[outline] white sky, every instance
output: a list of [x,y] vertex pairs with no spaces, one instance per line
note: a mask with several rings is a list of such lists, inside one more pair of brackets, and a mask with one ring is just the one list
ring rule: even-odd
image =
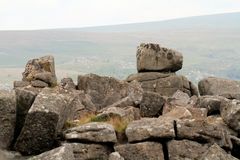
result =
[[131,23],[138,22],[155,21],[183,17],[230,12],[240,12],[240,0],[0,0],[0,30],[12,30],[33,29],[56,28],[81,27],[90,26]]

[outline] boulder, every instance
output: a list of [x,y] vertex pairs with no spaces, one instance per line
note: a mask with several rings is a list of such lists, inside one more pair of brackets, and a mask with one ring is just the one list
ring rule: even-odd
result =
[[30,82],[26,81],[14,81],[14,85],[13,83],[14,88],[22,87],[26,87],[26,86],[30,85]]
[[201,144],[193,141],[187,140],[173,140],[167,143],[169,158],[169,160],[196,160],[201,158],[204,153],[208,150],[208,146],[206,145]]
[[230,150],[232,149],[232,143],[231,141],[229,132],[225,130],[222,126],[214,123],[210,123],[206,120],[197,120],[193,119],[189,120],[185,119],[187,120],[176,120],[176,128],[177,138],[180,139],[187,139],[195,141],[202,143],[207,143],[212,144],[216,143],[222,147],[224,147]]
[[240,101],[238,100],[233,100],[231,101],[226,101],[223,103],[221,103],[221,107],[220,112],[221,112],[221,116],[226,124],[236,131],[240,134]]
[[238,159],[234,157],[230,154],[227,154],[226,151],[225,151],[220,147],[216,144],[214,144],[202,155],[201,160],[236,160]]
[[183,61],[183,57],[181,53],[174,50],[163,47],[159,47],[161,46],[158,44],[151,44],[153,43],[146,44],[142,43],[141,45],[137,47],[137,56],[136,54],[137,60],[137,68],[138,72],[145,72],[149,71],[162,72],[174,72],[180,70],[182,67]]
[[164,156],[161,143],[153,142],[143,142],[139,143],[133,144],[128,144],[118,145],[114,147],[115,151],[119,152],[120,155],[126,160],[160,160],[164,160]]
[[143,118],[140,120],[134,121],[130,123],[129,124],[127,127],[125,132],[127,136],[129,142],[133,142],[146,140],[151,139],[171,139],[175,137],[174,126],[174,122],[172,118],[164,117],[162,116],[158,118]]
[[82,76],[78,76],[78,88],[79,90],[83,90],[86,94],[90,95],[92,103],[98,108],[96,109],[101,109],[115,103],[116,102],[124,98],[129,97],[132,102],[137,105],[140,101],[142,97],[142,90],[141,85],[137,82],[128,83],[124,81],[120,81],[111,77],[103,77],[93,74],[87,74],[89,75]]
[[22,73],[23,77],[22,81],[26,81],[30,82],[34,80],[41,80],[47,83],[51,86],[55,86],[57,82],[56,83],[57,79],[55,73],[55,67],[54,60],[53,56],[45,56],[37,59],[33,59],[27,62],[25,69],[26,70]]
[[165,100],[162,96],[157,93],[153,92],[144,92],[143,95],[143,97],[140,103],[140,108],[141,116],[144,117],[152,117],[161,115],[162,108],[165,102]]
[[0,160],[24,160],[27,158],[23,158],[21,154],[18,152],[6,150],[1,150],[0,148]]
[[42,92],[38,94],[34,102],[29,110],[25,120],[24,127],[23,127],[19,136],[15,144],[15,149],[25,155],[38,154],[53,148],[58,134],[62,131],[62,128],[67,118],[69,109],[67,109],[68,104],[66,98],[67,95],[60,93],[57,88],[44,88]]
[[[113,148],[108,145],[94,144],[75,143],[67,143],[67,145],[71,145],[72,146],[75,160],[108,160],[110,154],[113,152]],[[64,145],[66,145],[65,143]]]
[[72,79],[73,78],[63,78],[61,81],[60,86],[65,89],[74,89],[75,91],[76,87]]
[[8,149],[10,146],[14,137],[14,130],[16,122],[16,101],[15,92],[11,91],[0,90],[0,149]]
[[227,79],[213,77],[209,77],[202,80],[198,83],[198,87],[199,89],[200,95],[217,95],[225,97],[231,99],[239,99],[240,101],[240,82],[238,81],[231,80]]
[[65,146],[61,146],[52,150],[45,152],[41,154],[27,159],[28,160],[74,160],[75,158],[74,159],[73,149],[71,145],[63,145]]
[[167,96],[170,97],[178,90],[180,90],[186,93],[190,96],[195,95],[198,91],[194,88],[192,87],[193,85],[186,77],[172,73],[166,73],[150,72],[147,72],[143,73],[139,73],[130,75],[127,79],[128,82],[130,82],[134,80],[138,81],[141,85],[144,91],[148,91],[155,92],[163,96]]
[[26,116],[36,97],[38,93],[35,91],[28,90],[27,88],[17,88],[15,89],[16,97],[16,120],[17,124],[15,128],[15,140],[19,135],[24,124]]
[[33,80],[32,82],[31,80],[31,85],[34,87],[43,88],[48,87],[48,84],[46,82],[39,80]]
[[109,159],[107,160],[124,160],[124,159],[118,152],[114,152],[109,155]]
[[178,90],[173,94],[173,96],[171,98],[171,102],[175,104],[175,105],[182,106],[187,106],[190,100],[190,98],[188,94],[183,92],[184,91]]
[[224,97],[220,96],[210,96],[206,95],[208,96],[200,96],[197,101],[195,107],[204,108],[206,108],[208,111],[208,115],[220,114],[220,109],[221,103],[225,102],[226,101],[228,100]]
[[77,140],[77,142],[81,141],[86,142],[84,141],[93,142],[107,142],[116,143],[117,141],[115,131],[112,125],[105,123],[96,122],[93,122],[85,124],[72,128],[69,129],[64,132],[64,136],[66,140],[70,140],[72,141]]

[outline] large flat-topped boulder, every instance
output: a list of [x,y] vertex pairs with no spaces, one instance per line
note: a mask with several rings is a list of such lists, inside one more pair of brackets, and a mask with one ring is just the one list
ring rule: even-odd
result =
[[158,44],[154,44],[150,43],[146,44],[142,43],[137,49],[137,68],[138,72],[156,71],[157,72],[174,72],[180,70],[182,67],[183,61],[183,57],[181,53],[174,50],[163,47],[162,47]]
[[52,56],[46,56],[35,59],[29,60],[26,65],[25,70],[22,74],[23,78],[22,79],[23,81],[27,81],[32,82],[30,81],[38,80],[42,81],[46,83],[50,86],[55,86],[57,82],[57,79],[55,74],[55,70],[54,57]]
[[9,148],[12,142],[14,135],[14,131],[16,119],[16,105],[15,94],[16,93],[3,90],[0,90],[0,148],[7,149]]
[[96,105],[97,109],[101,109],[105,107],[113,104],[124,98],[129,97],[132,102],[136,104],[138,104],[140,101],[142,97],[142,90],[141,86],[138,82],[126,83],[128,82],[118,80],[114,78],[110,77],[99,76],[95,74],[88,74],[86,75],[82,75],[78,76],[78,88],[79,90],[83,90],[86,94],[90,95],[92,102]]
[[213,77],[209,77],[202,80],[198,83],[198,87],[199,89],[200,95],[216,95],[223,96],[230,99],[239,99],[240,101],[240,81],[236,81],[227,79]]
[[144,91],[147,91],[156,92],[161,95],[164,96],[168,96],[170,97],[178,90],[182,91],[186,93],[190,96],[194,95],[198,95],[198,93],[197,89],[194,85],[194,84],[189,81],[186,77],[172,73],[168,73],[164,74],[164,73],[151,72],[148,72],[144,73],[139,73],[130,75],[127,79],[128,82],[130,82],[134,80],[139,81]]

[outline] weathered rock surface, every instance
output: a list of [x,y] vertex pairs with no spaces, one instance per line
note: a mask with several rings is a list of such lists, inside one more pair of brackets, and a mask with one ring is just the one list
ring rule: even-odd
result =
[[66,99],[63,94],[58,93],[56,89],[45,88],[42,92],[38,94],[27,115],[25,121],[24,125],[18,138],[15,145],[15,149],[20,152],[24,154],[38,154],[51,149],[54,145],[55,140],[58,133],[60,133],[63,126],[67,117],[67,103]]
[[[173,140],[167,143],[169,158],[169,160],[196,160],[201,158],[204,153],[208,150],[208,146],[206,145],[201,144],[193,141],[187,140],[183,140],[179,141],[175,140]],[[212,158],[211,160],[213,160]]]
[[182,68],[183,58],[182,54],[181,53],[174,50],[163,47],[159,47],[161,46],[158,44],[151,44],[153,43],[146,44],[142,43],[137,49],[137,68],[138,72],[155,71],[160,72],[164,71],[165,72],[174,72],[179,70]]
[[23,156],[19,153],[14,151],[2,150],[0,148],[0,160],[24,160],[27,158],[21,157]]
[[216,124],[207,122],[206,120],[197,120],[194,119],[190,120],[177,120],[176,122],[177,134],[177,138],[182,139],[187,139],[203,143],[207,143],[212,144],[217,143],[219,146],[224,147],[230,149],[232,149],[232,142],[231,142],[229,133],[221,127],[221,125]]
[[57,82],[57,79],[55,73],[55,69],[54,58],[51,56],[45,56],[37,59],[33,59],[29,61],[28,62],[26,65],[25,70],[22,75],[23,75],[23,81],[28,81],[30,82],[34,80],[40,80],[45,82],[51,86],[55,86]]
[[149,160],[164,160],[164,156],[161,143],[153,142],[140,142],[142,143],[131,144],[127,144],[119,145],[114,147],[115,151],[119,152],[120,155],[126,160]]
[[126,134],[129,142],[141,141],[149,139],[170,139],[175,137],[174,126],[174,122],[172,118],[164,117],[162,116],[158,118],[144,118],[140,120],[134,121],[129,124],[126,129]]
[[86,94],[90,95],[92,102],[96,105],[97,109],[101,109],[114,103],[124,98],[129,97],[133,103],[138,104],[140,101],[142,97],[142,90],[141,85],[137,82],[128,83],[123,81],[120,81],[116,79],[109,77],[103,77],[93,74],[87,74],[89,75],[79,76],[78,79],[78,88],[79,90],[83,90]]
[[89,123],[72,128],[69,129],[64,132],[65,139],[69,140],[73,140],[94,142],[109,142],[116,143],[117,141],[115,131],[112,125],[105,123],[96,122],[93,122]]
[[11,91],[12,92],[1,90],[0,93],[0,148],[4,149],[8,149],[10,146],[12,142],[14,135],[14,130],[16,122],[16,102],[15,93]]
[[144,117],[150,117],[159,116],[161,114],[162,108],[165,102],[165,100],[162,96],[157,93],[153,92],[144,92],[143,95],[142,101],[140,103],[140,108],[141,116]]
[[226,101],[223,103],[221,103],[221,115],[225,123],[240,134],[240,101],[238,100],[233,100],[231,101]]
[[156,92],[161,95],[170,97],[178,90],[180,90],[188,94],[190,96],[195,95],[199,92],[193,86],[193,85],[186,77],[172,73],[168,73],[164,74],[164,73],[151,72],[148,72],[144,73],[139,73],[130,75],[127,79],[128,82],[135,80],[141,83],[143,90],[146,91]]
[[124,159],[118,152],[114,152],[109,155],[109,159],[107,160],[124,160]]
[[46,82],[39,80],[33,80],[32,82],[31,80],[31,85],[34,87],[43,88],[48,87],[48,84]]
[[65,89],[76,89],[76,87],[72,79],[73,78],[63,78],[61,81],[60,86],[61,84],[61,88],[62,87]]
[[73,149],[71,145],[63,145],[65,146],[61,146],[52,150],[48,151],[36,156],[30,158],[27,160],[74,160],[74,158]]
[[14,81],[13,85],[15,89],[16,88],[21,87],[25,87],[31,84],[29,83],[31,82],[25,81]]
[[113,152],[113,148],[107,145],[96,144],[92,144],[74,143],[67,143],[72,146],[75,160],[108,160],[109,156],[109,154]]
[[204,153],[201,159],[202,160],[236,160],[238,159],[232,156],[233,155],[228,154],[220,147],[216,144],[214,144],[205,152],[207,153]]
[[198,87],[199,89],[200,95],[217,95],[225,97],[231,99],[239,99],[240,101],[240,82],[238,81],[231,80],[220,78],[213,77],[209,77],[202,80],[198,83]]

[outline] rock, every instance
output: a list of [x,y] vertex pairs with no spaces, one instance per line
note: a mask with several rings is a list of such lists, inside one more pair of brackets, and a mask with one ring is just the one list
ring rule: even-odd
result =
[[96,119],[106,119],[106,120],[110,118],[118,117],[125,120],[125,121],[130,122],[134,120],[137,120],[141,118],[140,114],[140,110],[137,108],[130,106],[122,108],[114,107],[109,107],[105,108],[100,111],[100,115],[99,113],[96,117]]
[[54,89],[48,88],[44,88],[42,92],[38,94],[35,100],[27,114],[25,122],[20,134],[15,144],[15,149],[25,155],[38,154],[48,150],[53,147],[57,136],[62,130],[62,128],[67,118],[68,114],[68,110],[67,108],[68,104],[65,95],[60,93],[55,87]]
[[115,151],[119,152],[122,157],[126,160],[160,160],[164,160],[164,156],[161,143],[153,142],[140,142],[142,143],[131,144],[127,144],[119,145],[114,147]]
[[173,104],[180,106],[185,106],[189,104],[187,103],[191,100],[190,99],[189,95],[185,93],[180,90],[178,90],[173,94],[172,99],[171,101],[175,103]]
[[220,114],[220,109],[221,103],[225,102],[226,100],[227,102],[227,99],[221,96],[202,96],[198,98],[196,105],[196,107],[202,108],[206,108],[208,111],[208,115]]
[[140,108],[141,116],[144,117],[150,117],[159,116],[161,114],[162,108],[165,102],[165,100],[162,96],[157,93],[151,92],[144,92],[143,95],[142,101],[140,103]]
[[61,146],[52,150],[48,151],[36,156],[30,158],[27,160],[72,160],[76,158],[74,158],[73,149],[71,145],[63,145],[65,146]]
[[10,146],[14,137],[14,130],[16,122],[16,101],[15,92],[11,91],[8,91],[0,90],[0,149],[8,149]]
[[75,91],[76,87],[72,79],[73,78],[64,78],[62,79],[60,84],[62,88],[67,89],[74,89]]
[[238,81],[231,80],[220,78],[213,77],[209,77],[202,80],[198,83],[198,87],[199,89],[200,95],[217,95],[225,97],[231,99],[239,99],[240,101],[240,82]]
[[26,86],[30,85],[30,82],[26,81],[14,81],[14,85],[13,83],[14,88],[22,87],[26,87]]
[[221,103],[221,110],[220,108],[221,115],[225,123],[240,134],[240,101],[238,100],[233,100],[231,101],[226,101],[223,103]]
[[197,120],[193,119],[191,120],[176,120],[176,126],[177,138],[180,139],[187,139],[203,143],[207,143],[212,144],[216,143],[222,147],[223,147],[227,148],[231,150],[232,148],[232,142],[231,142],[229,133],[220,125],[212,123],[210,123],[205,120]]
[[115,131],[112,125],[105,123],[96,122],[92,122],[90,123],[89,123],[72,128],[69,129],[64,132],[64,136],[66,140],[75,140],[79,141],[98,142],[109,142],[116,143],[117,141]]
[[101,109],[115,103],[116,102],[126,97],[129,97],[133,103],[137,105],[140,101],[142,97],[142,89],[140,84],[136,82],[129,83],[122,81],[120,81],[111,77],[103,77],[93,74],[87,74],[89,75],[82,76],[78,76],[78,88],[79,90],[83,90],[86,94],[90,95],[92,101],[97,108],[97,109]]
[[185,107],[175,107],[170,111],[166,113],[166,112],[162,115],[178,119],[205,119],[207,116],[207,109],[203,108],[199,108]]
[[144,91],[148,91],[155,92],[163,96],[167,96],[170,97],[178,90],[180,90],[186,93],[190,96],[194,95],[197,91],[194,91],[193,93],[190,83],[186,77],[178,75],[172,73],[168,73],[164,74],[164,73],[151,72],[148,72],[144,73],[139,73],[130,75],[127,79],[128,82],[130,82],[134,80],[139,81]]
[[124,159],[118,152],[114,152],[109,155],[109,159],[107,160],[124,160]]
[[208,146],[206,145],[201,144],[193,141],[187,140],[183,140],[177,141],[179,140],[173,140],[167,143],[169,158],[169,160],[196,160],[201,158],[204,153],[208,150]]
[[49,86],[55,86],[56,84],[56,78],[57,80],[55,73],[55,69],[54,58],[51,56],[45,56],[37,59],[33,59],[27,62],[29,63],[26,64],[25,71],[22,73],[23,77],[23,81],[27,81],[30,82],[34,80],[41,80],[49,84],[51,85]]
[[67,143],[72,146],[75,159],[76,160],[107,160],[109,158],[109,154],[113,152],[113,148],[107,145],[96,144],[92,144],[74,143]]
[[136,54],[137,60],[137,68],[138,72],[156,71],[157,72],[174,72],[179,70],[182,68],[183,58],[182,54],[181,53],[174,50],[163,47],[161,47],[157,44],[151,44],[153,43],[146,44],[142,43],[137,49],[137,56]]
[[16,98],[16,120],[17,124],[15,128],[15,141],[17,137],[18,137],[24,124],[26,116],[36,97],[38,93],[35,91],[28,90],[27,88],[17,88],[16,90],[15,88]]
[[33,80],[35,81],[31,81],[31,85],[34,87],[44,88],[49,86],[48,85],[48,84],[43,81],[39,80]]
[[0,149],[0,160],[23,160],[26,158],[23,158],[21,154],[17,152],[13,151],[3,150]]
[[174,127],[174,123],[173,119],[166,117],[160,116],[162,117],[156,118],[143,118],[143,119],[131,122],[127,127],[125,132],[127,136],[129,142],[141,141],[149,139],[170,139],[175,137]]
[[214,144],[206,151],[207,152],[203,154],[201,158],[201,160],[236,160],[238,159],[232,156],[230,155],[232,154],[227,154],[223,149],[216,144]]

